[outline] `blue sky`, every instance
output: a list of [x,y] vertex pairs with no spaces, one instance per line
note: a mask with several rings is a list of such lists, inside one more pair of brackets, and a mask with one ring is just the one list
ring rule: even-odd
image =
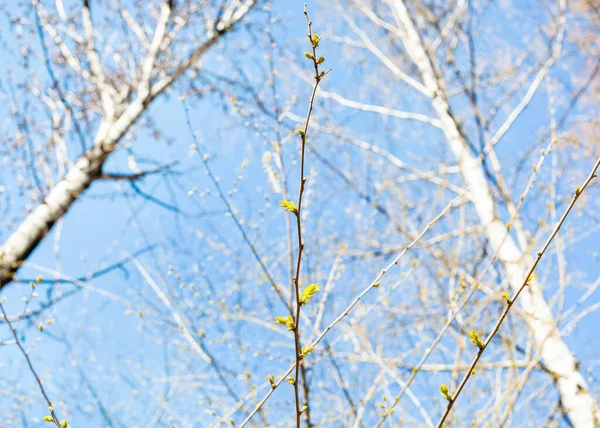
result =
[[[163,165],[177,160],[178,177],[151,177],[138,184],[141,190],[187,213],[208,213],[200,217],[177,214],[134,194],[127,182],[97,182],[62,219],[59,254],[62,273],[76,278],[86,275],[154,244],[156,248],[140,255],[140,262],[191,318],[190,329],[203,330],[236,393],[242,396],[255,384],[263,395],[268,374],[279,375],[289,364],[293,355],[291,337],[260,325],[285,311],[263,277],[207,174],[200,157],[189,150],[193,140],[185,120],[181,86],[151,106],[148,115],[172,142],[166,143],[138,126],[130,146],[137,159],[149,158]],[[19,336],[44,380],[59,415],[68,414],[72,426],[106,426],[103,407],[115,426],[145,426],[160,406],[159,396],[177,385],[180,373],[187,376],[159,425],[180,424],[202,427],[217,420],[209,412],[220,412],[234,402],[206,364],[191,355],[164,306],[131,263],[98,278],[31,321],[17,323]],[[192,126],[203,149],[211,155],[210,166],[245,222],[246,231],[281,283],[287,284],[285,218],[277,206],[280,195],[272,194],[260,160],[275,137],[273,121],[241,97],[236,107],[249,110],[256,118],[235,113],[229,95],[210,94],[200,100],[187,96]],[[404,239],[326,166],[308,154],[308,170],[315,172],[307,219],[305,280],[324,282],[335,259],[334,250],[346,241],[352,249],[367,251],[378,245],[404,245]],[[321,50],[332,70],[323,87],[355,100],[391,105],[395,108],[431,113],[429,105],[395,82],[378,66],[369,64],[363,51],[345,51],[327,36],[354,36],[331,7],[309,2],[316,30],[325,37]],[[423,170],[435,169],[440,162],[454,165],[441,133],[370,113],[358,113],[321,100],[315,105],[315,121],[336,121],[351,135],[385,148],[402,159],[413,160]],[[359,187],[395,210],[399,192],[416,202],[413,207],[399,207],[400,216],[418,216],[417,224],[425,225],[452,197],[425,184],[401,186],[401,191],[376,191],[374,182],[384,182],[396,173],[388,164],[368,159],[364,153],[339,144],[333,136],[319,135],[315,146],[337,166],[352,175]],[[307,48],[301,2],[278,2],[272,13],[285,21],[275,26],[278,84],[282,103],[297,95],[292,113],[304,115],[310,88],[299,77],[299,70],[308,65],[302,54]],[[0,410],[17,415],[10,426],[43,426],[40,418],[48,412],[17,347],[0,346]],[[238,77],[232,63],[239,64],[271,106],[262,72],[267,69],[264,39],[256,46],[246,29],[227,36],[224,47],[210,54],[207,69]],[[520,155],[547,129],[547,94],[541,90],[497,149],[509,175]],[[576,284],[591,282],[598,276],[597,228],[590,218],[573,215],[568,224],[581,224],[589,233],[565,254],[574,287],[565,294],[566,308],[584,293]],[[348,261],[323,321],[330,322],[388,261],[390,256],[367,261]],[[433,271],[411,269],[412,260],[427,261],[428,252],[417,248],[390,278],[402,291],[390,296],[397,307],[412,309],[419,297],[405,294],[422,278],[436,279]],[[588,345],[597,339],[598,314],[591,314],[566,339],[586,369],[595,370],[596,349]],[[315,415],[324,410],[336,394],[327,357],[321,352],[311,372],[314,394],[322,393],[322,402],[315,404]],[[526,46],[516,24],[493,7],[478,25],[500,28],[498,45]],[[41,273],[33,264],[56,270],[54,229],[36,250],[18,278],[34,278]],[[351,386],[356,381],[355,401],[360,399],[377,372],[372,365],[346,361],[341,368]],[[435,416],[442,405],[436,387],[440,379],[425,376],[413,389]],[[30,285],[15,283],[2,290],[9,314],[21,313]],[[283,385],[268,408],[271,421],[292,413],[292,390]],[[285,163],[292,195],[297,192],[297,150],[293,139],[285,145]],[[544,212],[547,194],[535,196],[522,212],[527,225],[535,225]],[[539,268],[550,284],[545,291],[548,298],[556,289],[556,260],[551,253]],[[128,150],[120,150],[108,161],[105,171],[127,172]],[[353,344],[342,328],[328,337],[340,353],[353,351]],[[8,166],[13,159],[5,154],[1,183],[15,195],[18,182]],[[20,68],[13,56],[0,64],[0,91],[4,97],[8,87],[7,71]],[[0,23],[0,37],[5,46],[17,43],[3,14]],[[453,105],[475,135],[464,98]],[[251,18],[256,35],[267,24],[264,12],[255,12]],[[567,168],[559,194],[569,195],[574,181]],[[586,157],[573,160],[573,171],[585,171],[594,160]],[[24,197],[16,197],[9,213],[19,216],[26,202]],[[70,283],[53,286],[53,297],[78,288]],[[236,321],[227,317],[238,305],[249,318]],[[420,321],[408,315],[389,322],[393,326]],[[432,355],[432,362],[451,362],[450,353]],[[38,284],[39,304],[46,300],[48,285]],[[364,325],[375,330],[379,324],[375,315],[368,316]],[[529,175],[526,171],[514,191],[518,198]],[[450,230],[456,223],[441,223],[435,233]],[[495,42],[481,38],[480,49],[491,49]],[[42,78],[48,79],[40,63],[31,68]],[[399,350],[386,342],[385,356],[392,356]],[[428,324],[422,334],[428,341],[435,333]],[[404,412],[418,419],[417,411],[407,403]],[[543,15],[530,14],[530,24],[542,21]],[[418,360],[420,353],[410,351],[406,361]],[[466,254],[474,253],[480,243],[473,241]],[[297,126],[287,119],[283,134]],[[39,332],[37,323],[56,322]],[[28,396],[22,411],[13,407]],[[368,295],[367,304],[378,302],[378,296]],[[9,338],[9,329],[2,329],[0,339]],[[447,283],[442,281],[431,288],[443,290]],[[473,400],[461,412],[481,404]],[[432,312],[432,317],[443,312],[442,304]],[[387,393],[397,393],[398,387],[392,383]],[[569,159],[569,149],[563,150],[560,158]],[[7,123],[2,130],[4,135],[14,124]],[[452,242],[439,247],[451,252]],[[339,422],[331,421],[323,425],[340,427]],[[442,344],[452,350],[452,338]],[[540,181],[548,181],[547,168]],[[2,240],[15,228],[1,233]],[[247,383],[245,371],[254,377]]]

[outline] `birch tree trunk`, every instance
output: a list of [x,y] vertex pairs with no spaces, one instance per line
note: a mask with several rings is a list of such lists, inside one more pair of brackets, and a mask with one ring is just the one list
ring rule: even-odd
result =
[[[480,160],[476,158],[470,153],[468,145],[460,131],[449,104],[444,85],[436,70],[434,60],[427,52],[414,22],[403,0],[396,0],[391,4],[397,20],[404,32],[402,42],[407,53],[418,69],[424,86],[431,94],[432,106],[440,122],[441,128],[456,159],[464,180],[469,190],[469,195],[484,228],[486,237],[503,265],[509,283],[514,291],[519,289],[533,260],[529,255],[523,254],[510,235],[505,238],[507,227],[497,215],[497,208]],[[544,296],[541,284],[535,278],[519,299],[520,305],[527,315],[526,322],[541,351],[542,357],[547,368],[554,374],[564,409],[575,427],[592,427],[600,425],[600,411],[583,377],[579,372],[577,362],[559,333],[550,307]]]
[[[128,85],[127,90],[113,88],[107,84],[98,55],[93,45],[94,33],[88,3],[84,3],[82,19],[87,39],[87,54],[90,70],[83,69],[78,59],[72,55],[48,19],[48,15],[38,1],[33,1],[43,27],[58,46],[70,67],[83,77],[92,81],[101,97],[104,114],[94,139],[94,146],[79,158],[64,177],[54,186],[41,203],[22,222],[15,232],[11,234],[0,248],[0,289],[11,282],[18,270],[56,223],[101,174],[103,165],[125,135],[135,125],[154,99],[166,91],[187,71],[198,63],[206,52],[219,41],[222,36],[232,30],[257,2],[250,0],[244,2],[232,2],[218,21],[211,24],[214,28],[207,30],[207,39],[194,48],[190,54],[169,71],[157,66],[157,60],[171,45],[180,28],[176,27],[169,33],[169,23],[175,5],[170,0],[162,3],[151,42],[141,64],[137,80]],[[136,97],[130,102],[125,101],[132,92]],[[115,111],[123,112],[116,116]]]

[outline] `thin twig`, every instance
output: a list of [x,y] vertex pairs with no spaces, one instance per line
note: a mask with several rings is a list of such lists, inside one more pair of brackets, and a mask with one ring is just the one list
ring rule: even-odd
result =
[[507,299],[507,304],[495,325],[484,342],[478,346],[478,351],[462,380],[458,386],[456,392],[452,395],[444,412],[437,425],[438,428],[443,425],[451,410],[467,382],[470,378],[480,358],[498,331],[501,325],[521,293],[528,284],[532,275],[544,254],[559,231],[576,202],[581,194],[592,180],[597,177],[596,172],[600,166],[600,159],[599,157],[587,178],[580,187],[577,187],[569,204],[554,229],[537,255],[535,260],[528,271],[524,280],[514,297]]
[[191,134],[195,150],[201,158],[208,176],[215,187],[221,200],[226,206],[229,214],[234,221],[244,240],[250,249],[254,257],[257,261],[270,284],[283,304],[291,310],[280,288],[269,271],[263,259],[259,254],[255,246],[242,225],[243,224],[238,217],[235,212],[233,205],[226,196],[220,184],[220,180],[213,172],[209,162],[210,158],[209,154],[204,152],[193,129],[188,108],[184,98],[182,102],[184,109],[187,127]]
[[140,180],[148,176],[168,171],[179,163],[178,161],[174,161],[167,164],[163,165],[147,170],[131,174],[119,173],[113,173],[103,172],[95,179],[104,180],[129,181],[135,181]]
[[41,380],[33,366],[28,354],[23,347],[20,341],[16,332],[16,328],[13,327],[5,310],[3,303],[0,300],[0,309],[2,313],[3,317],[5,321],[8,325],[15,340],[18,347],[25,358],[31,372],[34,376],[39,386],[39,388],[48,406],[50,414],[51,420],[58,428],[61,428],[61,425],[55,412],[52,403],[45,390],[42,384]]
[[302,237],[301,213],[303,196],[306,182],[306,177],[304,176],[305,164],[305,151],[308,129],[315,97],[319,84],[326,73],[320,73],[319,68],[320,59],[318,59],[316,51],[319,42],[319,38],[317,34],[313,37],[312,28],[312,23],[309,18],[306,5],[304,5],[304,13],[307,23],[307,36],[311,45],[312,50],[312,54],[306,56],[312,59],[315,73],[314,77],[315,81],[310,99],[307,113],[303,129],[299,132],[301,140],[300,184],[298,197],[297,208],[294,212],[296,217],[298,244],[298,250],[295,273],[293,280],[294,284],[296,302],[294,325],[295,357],[296,361],[295,366],[294,387],[296,414],[296,427],[300,428],[301,424],[301,413],[309,410],[301,408],[300,403],[299,385],[300,381],[299,374],[299,370],[302,363],[303,355],[300,342],[300,321],[302,301],[301,301],[299,281],[304,243]]
[[[386,268],[382,269],[376,277],[350,304],[332,323],[328,325],[310,345],[310,347],[315,347],[327,334],[335,326],[346,316],[371,289],[379,287],[381,280],[392,267],[398,264],[401,258],[421,240],[424,235],[428,231],[455,206],[463,199],[464,195],[468,189],[465,189],[465,191],[455,198],[433,219],[425,226],[416,238],[401,250]],[[292,371],[296,365],[294,362],[289,368],[279,379],[278,381],[272,384],[270,389],[263,399],[259,402],[255,408],[239,426],[239,428],[243,428],[262,407],[266,402],[275,390]]]

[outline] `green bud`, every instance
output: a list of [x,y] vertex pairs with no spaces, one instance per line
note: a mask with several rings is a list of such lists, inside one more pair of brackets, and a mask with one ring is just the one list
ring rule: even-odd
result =
[[300,298],[300,305],[304,305],[308,303],[311,298],[322,288],[316,283],[315,283],[306,287],[302,294]]
[[452,397],[449,393],[449,389],[447,385],[445,384],[441,384],[439,388],[440,390],[441,395],[449,401],[453,400],[452,399]]
[[311,41],[313,45],[315,48],[318,47],[319,43],[321,39],[318,34],[319,33],[314,33],[311,38]]
[[468,335],[470,339],[470,341],[474,344],[479,348],[482,349],[484,345],[483,344],[480,339],[477,332],[475,331],[471,331]]
[[314,347],[312,346],[305,346],[307,347],[302,347],[301,352],[301,353],[300,357],[303,358],[307,356],[309,354],[314,350]]
[[286,327],[289,331],[293,330],[295,328],[295,324],[293,319],[291,315],[287,315],[284,317],[277,317],[275,318],[277,322],[281,325]]

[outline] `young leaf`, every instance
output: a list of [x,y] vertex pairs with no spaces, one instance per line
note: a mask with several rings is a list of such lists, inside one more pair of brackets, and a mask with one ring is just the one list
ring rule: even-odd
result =
[[301,358],[303,358],[307,356],[309,354],[314,350],[314,347],[312,346],[308,346],[306,347],[302,347],[301,352]]
[[306,287],[303,292],[300,300],[300,304],[303,305],[308,303],[308,301],[322,288],[316,283],[315,283]]
[[452,397],[449,393],[449,389],[447,385],[445,384],[441,384],[439,390],[440,388],[441,395],[449,401],[453,400],[452,399]]
[[483,348],[483,344],[480,339],[477,332],[475,331],[471,331],[468,335],[470,339],[470,341],[474,344],[479,348]]
[[276,317],[276,321],[281,325],[285,327],[290,331],[294,329],[295,328],[295,324],[293,319],[291,315],[288,315],[284,317]]
[[283,200],[279,202],[279,204],[282,208],[283,207],[286,212],[290,212],[296,214],[298,213],[297,208],[295,203],[291,201],[283,201]]
[[313,45],[315,48],[318,47],[319,43],[321,39],[317,33],[314,33],[312,36],[311,41]]

